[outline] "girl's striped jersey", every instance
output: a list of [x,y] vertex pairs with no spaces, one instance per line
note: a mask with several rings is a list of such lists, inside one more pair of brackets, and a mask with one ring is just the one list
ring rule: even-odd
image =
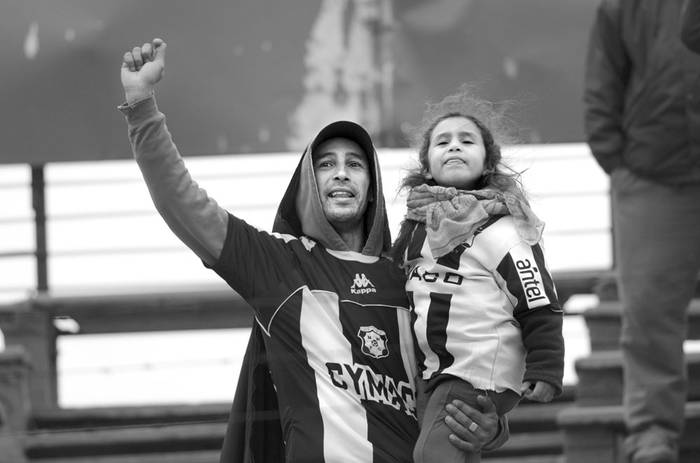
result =
[[542,247],[538,244],[531,246],[520,239],[511,216],[503,216],[489,223],[467,242],[461,244],[450,253],[437,259],[432,256],[427,242],[425,224],[417,224],[405,255],[408,272],[406,289],[415,312],[413,327],[419,349],[417,356],[423,379],[428,380],[447,374],[467,380],[480,389],[500,391],[511,389],[519,393],[523,380],[530,381],[544,380],[561,390],[564,346],[561,332],[562,314],[551,276],[546,267]]
[[308,239],[260,231],[231,215],[229,219],[227,238],[219,262],[213,267],[254,309],[256,320],[264,332],[271,373],[277,392],[285,442],[287,462],[409,462],[418,431],[415,413],[415,362],[408,303],[404,290],[405,276],[388,259],[366,256],[358,253],[330,251]]

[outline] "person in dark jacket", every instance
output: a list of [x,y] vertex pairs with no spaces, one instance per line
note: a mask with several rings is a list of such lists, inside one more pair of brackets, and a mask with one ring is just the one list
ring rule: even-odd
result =
[[700,267],[700,90],[700,57],[686,48],[680,40],[682,0],[602,0],[598,8],[591,32],[585,72],[585,131],[591,152],[603,170],[610,175],[616,266],[623,309],[623,325],[620,339],[624,362],[624,418],[628,433],[626,445],[630,461],[635,463],[676,462],[678,458],[678,441],[684,427],[684,408],[687,385],[683,347],[687,326],[687,309],[694,292]]
[[691,50],[697,53],[700,53],[700,0],[686,0],[684,6],[682,20],[681,38],[684,44]]
[[[355,462],[396,463],[409,462],[417,431],[415,404],[415,363],[408,302],[403,289],[403,273],[385,254],[391,244],[376,152],[366,131],[355,123],[340,120],[323,128],[304,151],[280,205],[273,234],[254,228],[219,206],[190,176],[157,106],[153,90],[163,76],[166,44],[160,38],[124,53],[121,76],[127,102],[119,108],[126,117],[132,149],[157,210],[176,236],[247,301],[255,313],[255,325],[246,370],[239,383],[246,400],[262,398],[246,410],[244,434],[228,440],[235,447],[224,456],[235,462]],[[484,413],[463,403],[451,409],[457,446],[498,446],[507,436],[507,425],[500,426],[492,402],[483,398]],[[465,429],[474,421],[478,429]],[[256,421],[262,414],[270,420]]]

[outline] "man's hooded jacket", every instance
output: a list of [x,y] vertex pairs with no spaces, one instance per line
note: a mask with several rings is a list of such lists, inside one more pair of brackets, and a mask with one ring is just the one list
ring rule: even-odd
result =
[[[367,208],[366,234],[368,238],[362,251],[364,255],[378,256],[388,252],[390,245],[390,236],[377,156],[370,139],[365,130],[353,123],[341,121],[329,125],[321,131],[304,152],[278,208],[272,231],[297,236],[309,236],[327,248],[341,251],[348,250],[347,246],[327,220],[323,211],[314,175],[312,152],[320,143],[334,137],[348,138],[358,143],[366,152],[372,175],[370,198],[372,199]],[[258,325],[254,323],[244,358],[234,399],[220,459],[221,463],[240,462],[244,463],[283,462],[285,453],[276,395],[267,364],[262,332]]]

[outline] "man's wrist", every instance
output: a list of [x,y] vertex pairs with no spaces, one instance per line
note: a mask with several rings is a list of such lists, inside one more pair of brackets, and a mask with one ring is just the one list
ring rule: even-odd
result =
[[143,100],[150,98],[154,93],[153,87],[140,87],[138,88],[133,88],[125,89],[125,98],[127,105],[133,105]]

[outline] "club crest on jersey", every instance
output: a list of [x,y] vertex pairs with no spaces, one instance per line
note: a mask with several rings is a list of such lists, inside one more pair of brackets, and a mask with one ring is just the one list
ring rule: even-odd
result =
[[373,326],[360,327],[357,335],[361,339],[362,343],[361,349],[363,353],[377,359],[387,357],[389,353],[387,341],[387,336],[385,332]]
[[364,273],[356,273],[353,283],[350,289],[350,293],[359,295],[362,294],[376,293],[376,289],[372,282],[368,279]]

